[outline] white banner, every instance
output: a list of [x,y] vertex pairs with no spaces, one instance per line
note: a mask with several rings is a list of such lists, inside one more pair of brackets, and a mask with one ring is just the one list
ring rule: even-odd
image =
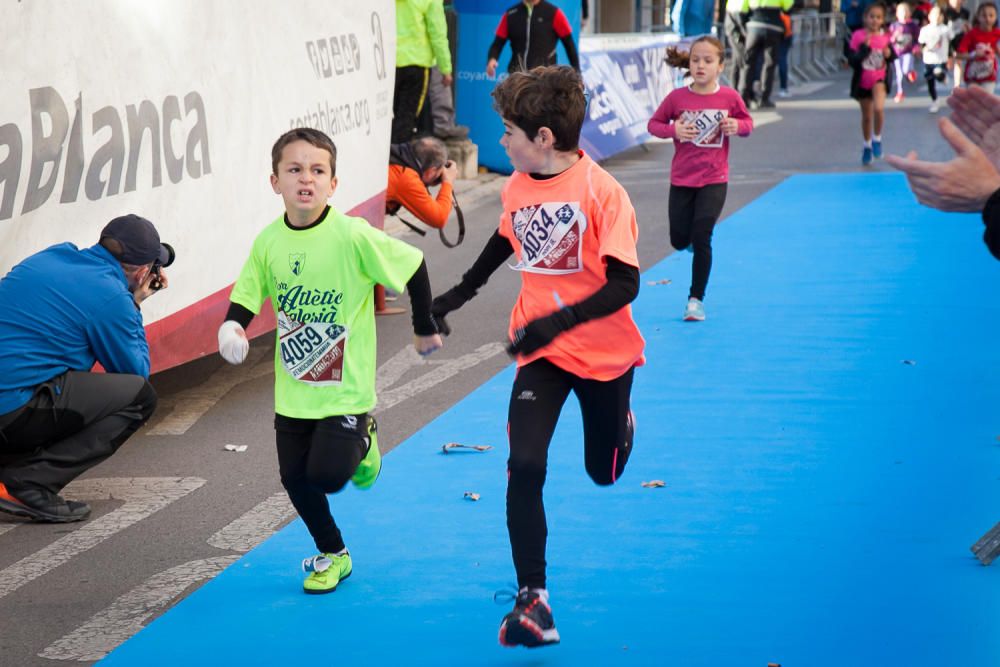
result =
[[0,276],[27,255],[57,242],[70,241],[83,248],[97,242],[101,228],[112,218],[132,211],[150,219],[178,254],[168,271],[171,287],[142,305],[147,325],[199,302],[233,282],[258,231],[283,212],[282,200],[270,188],[271,145],[283,131],[302,125],[326,130],[338,146],[337,173],[340,183],[331,204],[347,212],[380,196],[385,191],[394,79],[395,23],[393,0],[304,0],[294,3],[223,0],[90,0],[86,2],[3,0],[4,39],[0,43],[4,74],[0,83]]

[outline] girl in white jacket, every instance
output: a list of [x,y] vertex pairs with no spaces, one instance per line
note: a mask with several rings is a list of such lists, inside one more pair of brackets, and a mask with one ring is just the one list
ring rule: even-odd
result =
[[949,40],[949,28],[945,22],[945,17],[939,6],[935,5],[930,11],[928,18],[929,23],[922,28],[919,34],[918,40],[921,46],[924,65],[924,77],[927,83],[931,104],[929,108],[930,113],[938,113],[939,108],[936,84],[945,82],[947,77],[947,67]]

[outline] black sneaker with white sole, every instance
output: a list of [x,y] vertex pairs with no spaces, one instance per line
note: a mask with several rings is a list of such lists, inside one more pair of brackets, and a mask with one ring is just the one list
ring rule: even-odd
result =
[[499,641],[501,645],[508,647],[522,646],[533,648],[559,643],[560,639],[549,605],[536,591],[526,589],[518,593],[513,610],[504,617],[499,630]]

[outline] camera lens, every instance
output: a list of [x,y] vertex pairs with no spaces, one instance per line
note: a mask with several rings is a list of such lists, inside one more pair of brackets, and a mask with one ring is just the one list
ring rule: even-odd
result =
[[175,251],[172,246],[166,243],[161,243],[162,246],[167,249],[168,253],[168,258],[166,262],[161,264],[163,266],[170,266],[174,262],[176,255]]

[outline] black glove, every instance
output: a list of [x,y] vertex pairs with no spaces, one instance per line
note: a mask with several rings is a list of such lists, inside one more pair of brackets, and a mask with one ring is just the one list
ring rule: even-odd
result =
[[510,342],[506,348],[508,354],[512,356],[521,355],[529,355],[551,343],[557,336],[575,326],[578,322],[578,317],[571,307],[566,307],[547,316],[534,320],[515,332],[514,340]]
[[433,299],[431,306],[431,313],[440,334],[447,337],[451,332],[450,327],[445,319],[445,315],[461,307],[471,297],[467,297],[463,292],[460,287],[455,287]]

